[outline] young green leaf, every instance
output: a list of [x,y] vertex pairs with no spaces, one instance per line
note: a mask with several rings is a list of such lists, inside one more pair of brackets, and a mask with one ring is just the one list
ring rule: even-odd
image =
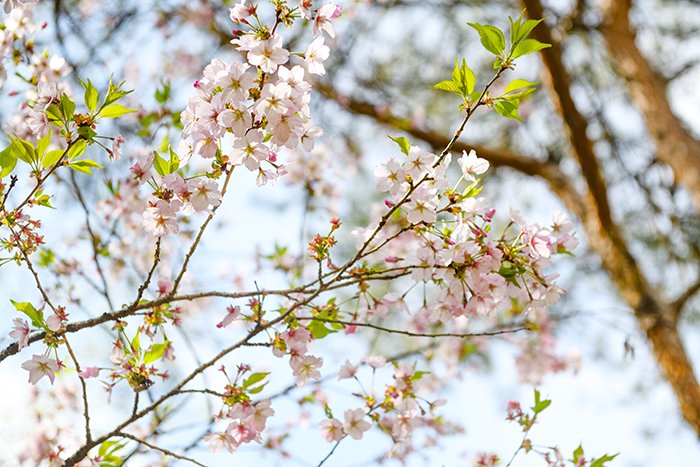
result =
[[513,58],[517,58],[528,54],[536,52],[545,48],[551,47],[551,44],[542,43],[534,39],[529,38],[524,40],[516,46],[513,52]]
[[36,151],[36,156],[37,160],[41,158],[42,158],[48,147],[50,143],[50,138],[51,132],[49,131],[49,132],[37,142]]
[[155,98],[157,102],[162,104],[168,101],[170,96],[171,87],[169,82],[162,83],[162,86],[157,89],[155,94]]
[[157,173],[162,176],[168,175],[170,173],[169,169],[171,165],[164,159],[154,150],[154,167]]
[[536,388],[534,392],[535,396],[535,403],[532,409],[535,414],[538,414],[546,409],[551,404],[551,400],[548,399],[542,400],[541,399],[540,393]]
[[503,92],[503,94],[507,94],[517,90],[531,88],[535,87],[538,83],[534,82],[530,82],[526,80],[522,79],[517,79],[510,82],[506,87]]
[[88,78],[87,82],[79,80],[85,89],[84,96],[85,105],[90,111],[94,111],[96,109],[99,98],[99,95],[97,90]]
[[243,388],[246,389],[262,381],[266,378],[269,373],[270,372],[258,372],[250,375],[243,383]]
[[10,137],[12,152],[14,156],[28,164],[32,164],[35,160],[35,150],[32,144],[25,140],[17,136],[13,136],[15,137]]
[[179,167],[180,163],[180,161],[179,156],[171,149],[173,148],[169,148],[170,157],[168,171],[169,169],[169,173],[173,173],[177,171]]
[[168,342],[164,342],[166,343],[153,344],[150,348],[144,355],[144,364],[149,364],[161,358],[164,354],[168,346]]
[[521,41],[527,37],[534,28],[545,19],[540,19],[536,20],[532,19],[526,21],[520,25],[514,35],[513,46],[517,46]]
[[471,27],[477,31],[480,37],[481,43],[486,50],[497,56],[501,55],[505,48],[505,39],[503,33],[496,27],[489,25],[483,25],[476,23],[466,23]]
[[323,322],[319,321],[312,321],[306,326],[311,333],[315,339],[322,339],[329,334],[336,332],[335,330],[328,329]]
[[517,120],[522,123],[523,121],[518,113],[518,103],[517,99],[512,101],[503,99],[505,100],[499,100],[494,102],[493,106],[496,111],[501,115],[507,118],[512,118]]
[[462,59],[461,67],[457,59],[452,74],[452,81],[458,85],[460,94],[467,100],[470,94],[474,91],[474,87],[476,83],[476,78],[474,72],[467,66],[466,59]]
[[404,137],[396,137],[388,136],[391,140],[395,142],[400,148],[402,152],[406,155],[408,156],[411,145],[409,141]]
[[45,111],[48,119],[52,124],[54,124],[59,127],[59,128],[63,126],[62,121],[63,123],[63,117],[61,111],[58,106],[59,105],[53,104],[49,104]]
[[65,151],[58,149],[47,152],[44,156],[42,160],[42,167],[47,168],[52,166],[59,161],[64,152]]
[[28,302],[15,302],[14,300],[10,299],[11,302],[15,308],[19,311],[23,313],[31,320],[32,324],[36,327],[45,327],[43,312],[40,310],[36,310],[32,304]]
[[110,76],[110,79],[108,87],[107,95],[103,104],[105,107],[120,99],[122,97],[132,92],[132,90],[124,91],[120,88],[126,83],[124,81],[120,83],[115,85],[112,80],[113,80],[113,76]]
[[83,139],[80,139],[74,143],[70,148],[67,153],[67,159],[71,160],[76,158],[83,154],[85,150],[87,145],[87,141]]
[[13,171],[15,167],[17,162],[17,158],[12,149],[11,145],[7,147],[7,148],[0,152],[0,179],[8,175]]
[[606,463],[613,460],[620,454],[618,453],[617,453],[613,455],[605,455],[600,458],[596,459],[592,459],[590,466],[591,467],[605,467]]
[[61,96],[60,101],[58,106],[61,113],[64,121],[68,122],[72,120],[75,110],[76,106],[67,94],[63,93]]
[[442,90],[459,94],[461,94],[459,86],[451,80],[445,80],[432,85],[433,89]]
[[137,110],[129,109],[119,104],[113,104],[106,106],[100,113],[101,118],[116,118],[126,114],[135,112]]
[[78,161],[72,162],[68,165],[71,169],[82,172],[88,174],[92,175],[92,168],[103,168],[103,166],[92,160],[83,159]]

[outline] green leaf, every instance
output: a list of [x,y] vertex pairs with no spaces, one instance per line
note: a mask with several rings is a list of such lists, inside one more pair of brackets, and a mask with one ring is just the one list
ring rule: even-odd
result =
[[170,172],[169,170],[170,164],[164,159],[154,150],[154,167],[156,171],[159,175],[164,176],[168,175]]
[[41,158],[45,153],[50,143],[50,138],[51,132],[49,131],[48,133],[37,142],[36,151],[36,156],[37,160]]
[[452,81],[445,80],[435,84],[432,87],[433,89],[442,90],[455,93],[461,94],[460,89],[458,85]]
[[127,108],[119,104],[112,104],[107,106],[99,113],[102,118],[116,118],[126,114],[133,113],[137,110]]
[[165,343],[153,344],[149,350],[145,354],[143,360],[144,364],[149,364],[161,358],[164,354],[168,346],[167,340]]
[[11,145],[13,154],[19,159],[29,164],[33,163],[35,159],[35,151],[33,145],[27,141],[17,136],[13,136],[15,137],[10,137]]
[[55,104],[50,104],[46,109],[46,114],[50,122],[55,123],[58,127],[62,126],[63,117],[60,108]]
[[604,467],[607,462],[611,461],[620,454],[618,453],[617,453],[613,455],[608,455],[606,454],[600,458],[592,460],[590,466],[588,467]]
[[171,149],[173,148],[169,148],[170,157],[169,164],[169,173],[173,173],[177,171],[179,167],[180,163],[180,161],[179,156]]
[[88,79],[87,83],[81,80],[79,80],[85,89],[84,96],[85,105],[90,111],[94,111],[96,109],[99,98],[98,92],[89,79]]
[[0,175],[0,179],[10,174],[14,169],[16,165],[17,161],[17,157],[13,153],[11,144],[4,150],[0,154],[0,168],[1,166]]
[[516,46],[524,39],[528,36],[533,29],[545,19],[540,19],[536,20],[532,19],[526,21],[519,27],[515,33],[514,38],[513,45]]
[[32,304],[28,302],[15,302],[14,300],[10,299],[11,302],[16,309],[21,312],[25,314],[31,320],[32,324],[36,327],[45,327],[43,312],[40,310],[36,310]]
[[518,107],[516,103],[506,100],[500,100],[494,102],[493,106],[496,111],[501,115],[508,118],[512,118],[517,120],[523,122],[521,118],[518,113]]
[[134,353],[139,353],[141,349],[140,340],[140,333],[137,329],[136,333],[130,343],[131,349]]
[[483,25],[476,23],[466,23],[471,27],[477,31],[480,37],[481,43],[486,50],[497,56],[501,55],[505,48],[505,39],[501,30],[493,26],[489,25]]
[[324,322],[318,321],[312,321],[306,326],[311,333],[315,339],[321,339],[332,333],[338,332],[332,329],[329,329],[326,327]]
[[506,87],[503,93],[504,95],[517,90],[530,88],[535,87],[538,83],[534,82],[530,82],[526,80],[522,79],[516,79],[509,83]]
[[123,81],[120,83],[115,85],[113,82],[113,76],[110,76],[110,79],[108,87],[107,95],[105,99],[104,106],[107,106],[118,100],[122,97],[132,92],[132,90],[124,91],[120,88],[126,83]]
[[171,87],[169,82],[162,83],[162,87],[157,89],[155,94],[155,98],[157,102],[162,104],[168,101],[170,96]]
[[52,150],[45,154],[42,160],[42,167],[47,168],[53,166],[57,162],[58,162],[62,155],[63,155],[64,151],[59,149],[60,150]]
[[243,388],[246,389],[262,381],[266,378],[269,373],[270,372],[258,372],[251,374],[243,383]]
[[87,145],[87,141],[83,139],[80,139],[74,143],[70,148],[67,153],[67,159],[71,160],[76,158],[83,154],[85,150]]
[[37,190],[34,195],[34,203],[37,205],[54,209],[54,208],[50,203],[50,201],[51,195],[45,194],[44,195],[43,190]]
[[430,372],[426,371],[415,371],[413,375],[411,376],[410,381],[412,382],[419,381],[425,375],[430,374]]
[[38,265],[42,267],[46,267],[52,264],[55,260],[55,253],[51,249],[47,248],[42,248],[39,252],[39,258]]
[[105,455],[111,447],[118,444],[118,441],[106,441],[101,444],[97,454],[101,457]]
[[92,160],[83,159],[75,162],[71,162],[68,166],[74,170],[82,172],[88,174],[92,174],[92,168],[103,168],[103,166]]
[[577,463],[580,457],[584,456],[584,451],[582,446],[580,443],[579,445],[573,452],[572,462]]
[[540,399],[540,393],[536,388],[534,392],[535,396],[535,403],[532,409],[536,415],[537,414],[538,414],[546,409],[551,404],[551,400],[547,399],[543,400]]
[[76,106],[67,94],[63,93],[60,99],[59,105],[58,106],[65,121],[69,121],[72,120],[75,110]]
[[452,74],[452,81],[458,85],[460,94],[464,97],[465,101],[474,90],[474,88],[476,81],[475,73],[467,66],[466,59],[463,59],[460,67],[459,63],[457,59]]
[[543,43],[534,39],[526,39],[519,43],[512,52],[513,58],[517,58],[528,54],[533,53],[545,48],[551,47],[551,44]]
[[411,145],[409,141],[404,137],[396,137],[388,136],[391,140],[398,144],[402,152],[406,155],[408,155],[410,150]]

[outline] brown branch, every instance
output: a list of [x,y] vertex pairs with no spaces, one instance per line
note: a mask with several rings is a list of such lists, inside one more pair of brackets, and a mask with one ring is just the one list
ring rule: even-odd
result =
[[629,19],[631,0],[602,0],[601,5],[603,20],[601,32],[614,66],[623,78],[631,100],[644,117],[651,137],[656,147],[658,158],[672,168],[675,177],[689,192],[695,204],[696,208],[700,209],[700,141],[694,138],[671,108],[667,93],[667,82],[654,69],[650,63],[642,54],[636,44],[636,33]]
[[[181,268],[176,278],[173,283],[172,289],[170,295],[174,295],[176,293],[182,279],[187,270],[188,265],[191,258],[195,252],[200,242],[205,230],[214,217],[216,211],[222,203],[213,207],[211,211],[204,222],[201,226],[196,237],[186,255]],[[226,175],[221,192],[221,200],[226,193],[234,168],[232,166],[226,170]]]
[[155,445],[128,433],[122,432],[118,432],[113,436],[129,439],[134,441],[149,448],[160,452],[170,457],[181,460],[187,461],[198,466],[206,467],[205,465],[189,457],[180,455],[169,450]]
[[506,334],[511,334],[519,332],[531,330],[526,326],[513,328],[492,330],[490,331],[462,333],[451,332],[433,333],[422,333],[390,328],[370,323],[313,317],[296,317],[300,321],[315,321],[336,324],[340,324],[346,326],[354,326],[365,327],[377,330],[391,334],[398,334],[410,337],[423,337],[430,338],[451,337],[462,338],[483,337],[496,336]]
[[84,378],[80,374],[81,369],[78,361],[68,341],[64,335],[64,342],[71,358],[75,366],[80,382],[82,390],[82,396],[84,408],[85,431],[86,437],[86,442],[90,442],[92,438],[90,427],[90,421],[88,400],[86,383]]
[[674,300],[671,306],[677,319],[680,314],[682,309],[687,302],[700,291],[700,279],[693,284],[684,292],[678,297]]

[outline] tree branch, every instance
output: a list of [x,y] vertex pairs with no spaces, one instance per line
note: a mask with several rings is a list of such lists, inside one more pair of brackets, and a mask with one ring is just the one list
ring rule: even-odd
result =
[[700,210],[700,141],[694,138],[671,108],[667,93],[666,81],[654,69],[636,46],[636,33],[629,19],[631,0],[601,0],[601,6],[603,21],[601,28],[602,37],[605,41],[614,66],[624,79],[631,100],[644,117],[651,137],[656,147],[659,160],[669,165],[673,171],[675,177],[689,192],[695,204],[696,208]]

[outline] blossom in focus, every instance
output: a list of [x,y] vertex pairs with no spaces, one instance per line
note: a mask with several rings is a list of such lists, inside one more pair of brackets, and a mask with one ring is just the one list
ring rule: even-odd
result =
[[152,233],[154,237],[159,237],[173,233],[177,233],[179,229],[176,219],[176,211],[172,205],[163,200],[159,200],[146,209],[143,214],[143,223],[145,230]]
[[328,46],[324,45],[324,40],[323,36],[318,36],[309,46],[305,54],[305,60],[308,72],[312,74],[321,75],[325,75],[325,71],[323,63],[330,55],[330,50]]
[[475,151],[471,150],[467,155],[467,151],[463,151],[463,156],[458,159],[458,163],[462,171],[462,173],[465,179],[472,182],[476,181],[475,175],[480,175],[486,172],[490,165],[488,161],[477,156]]
[[35,384],[44,376],[48,376],[48,377],[53,385],[55,378],[55,372],[59,371],[59,366],[57,361],[44,355],[33,355],[32,359],[25,362],[21,365],[23,369],[29,371],[29,383]]

